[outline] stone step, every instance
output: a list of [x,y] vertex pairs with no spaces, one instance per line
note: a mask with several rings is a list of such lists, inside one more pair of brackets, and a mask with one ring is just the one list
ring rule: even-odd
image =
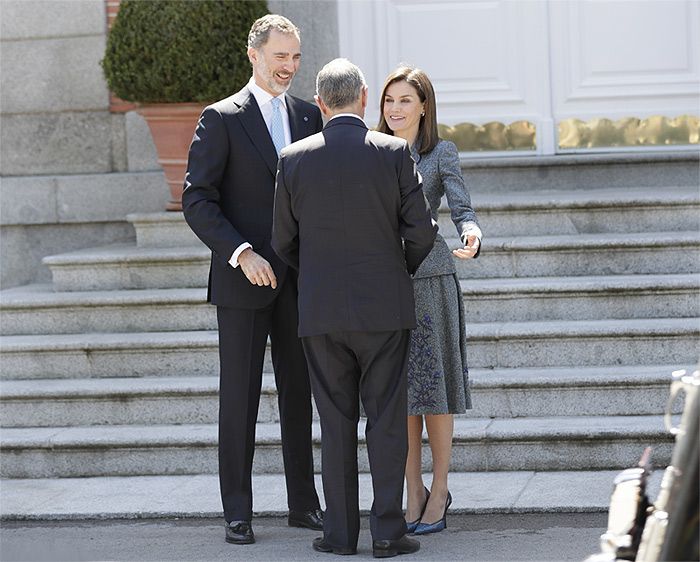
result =
[[645,275],[606,275],[563,277],[520,277],[500,279],[462,279],[461,283],[468,324],[476,322],[512,322],[555,320],[597,320],[659,317],[664,318],[700,317],[700,275],[694,274]]
[[[700,232],[672,232],[589,234],[549,236],[524,236],[516,238],[485,238],[482,254],[477,260],[457,260],[458,274],[464,278],[538,277],[566,276],[695,273],[700,271]],[[126,245],[115,245],[47,257],[43,261],[51,270],[55,289],[59,291],[202,287],[207,281],[210,254],[204,246],[185,248],[142,248]],[[459,239],[453,238],[447,241],[451,248],[460,246]]]
[[[469,363],[472,368],[524,368],[529,367],[678,364],[694,364],[698,358],[698,337],[700,333],[700,321],[696,318],[654,318],[648,319],[491,323],[477,323],[468,326],[469,346]],[[193,376],[212,375],[218,372],[217,335],[215,331],[191,331],[187,332],[157,332],[102,334],[28,335],[0,337],[0,352],[3,366],[1,379],[169,376],[173,373],[186,373]],[[272,372],[269,348],[265,356],[265,371]]]
[[468,158],[462,159],[462,171],[471,195],[476,196],[482,193],[547,190],[573,191],[606,188],[658,188],[662,186],[686,186],[696,188],[700,183],[700,168],[698,164],[700,154],[697,149],[691,150],[625,153],[589,154],[561,154],[553,156],[529,156],[474,159]]
[[185,288],[206,286],[211,255],[208,249],[202,245],[189,247],[167,248],[139,248],[135,246],[119,244],[83,250],[44,258],[43,263],[51,269],[54,288],[59,291],[165,288]]
[[[672,275],[592,276],[549,278],[473,279],[461,281],[468,322],[478,322],[601,319],[647,317],[700,317],[700,276],[693,274]],[[215,308],[206,303],[206,290],[202,288],[55,292],[51,285],[32,285],[0,291],[0,331],[3,335],[149,331],[216,330]]]
[[[574,470],[611,469],[634,466],[645,446],[654,446],[656,463],[667,464],[670,459],[673,438],[664,429],[662,415],[648,416],[575,416],[540,418],[486,419],[474,418],[456,419],[453,442],[452,471],[530,470]],[[27,478],[196,474],[208,474],[217,472],[216,450],[217,424],[86,426],[62,428],[4,428],[0,437],[0,477],[5,478]],[[276,474],[282,470],[279,424],[257,424],[256,451],[253,470],[258,474]],[[359,467],[362,472],[368,471],[363,422],[358,429],[360,439]],[[316,467],[320,467],[320,425],[315,422],[312,429]],[[424,468],[430,470],[427,446],[424,450]]]
[[[700,273],[700,232],[653,232],[648,233],[617,233],[546,236],[524,236],[516,238],[484,238],[482,254],[475,260],[456,260],[456,266],[460,278],[540,277],[684,273]],[[447,243],[452,248],[460,247],[459,239],[448,239]]]
[[[26,520],[43,521],[72,520],[214,518],[222,518],[218,476],[214,474],[197,475],[103,477],[36,479],[5,479],[0,482],[0,517],[4,520]],[[545,513],[604,512],[608,510],[613,482],[619,471],[553,471],[449,472],[449,486],[454,500],[449,513]],[[284,476],[280,474],[253,474],[253,517],[268,516],[286,517],[288,511]],[[370,474],[359,474],[359,504],[365,516],[370,510],[373,498]],[[650,479],[650,497],[656,497],[662,473],[657,470]],[[316,474],[316,488],[324,506],[321,476]],[[111,494],[105,502],[105,490],[119,490],[119,494]],[[430,483],[430,476],[426,474],[426,484]]]
[[3,319],[0,331],[3,335],[16,334],[56,334],[106,332],[176,331],[213,330],[217,327],[215,307],[206,302],[207,288],[110,290],[92,291],[54,292],[52,285],[31,285],[0,291],[0,311]]
[[[700,231],[700,193],[697,187],[669,187],[661,190],[656,186],[651,188],[602,189],[563,191],[559,190],[516,192],[487,192],[474,195],[473,201],[484,235],[490,237],[527,236],[541,236],[562,234],[651,232],[676,231]],[[443,236],[454,237],[456,231],[449,214],[449,210],[443,197],[438,222]]]
[[[613,232],[694,231],[700,230],[700,195],[696,186],[668,187],[660,190],[656,186],[644,188],[621,188],[561,191],[563,190],[495,192],[479,193],[472,198],[484,233],[490,237],[522,235],[526,236]],[[183,213],[169,212],[128,214],[126,218],[136,230],[137,247],[188,247],[202,244],[184,221]],[[438,221],[442,235],[453,237],[456,233],[447,203],[444,197],[441,203]]]
[[[47,379],[3,381],[0,385],[0,427],[64,427],[86,425],[124,425],[216,423],[218,414],[218,376],[173,376],[163,377],[90,379]],[[496,418],[577,415],[650,415],[663,413],[674,365],[628,367],[568,368],[472,370],[470,375],[474,408],[461,417]],[[273,374],[265,374],[263,380],[258,423],[274,423],[279,421],[276,390]]]
[[137,246],[142,248],[165,247],[195,247],[204,245],[197,237],[186,223],[182,212],[159,212],[155,213],[133,213],[126,216],[126,220],[132,224],[136,233]]

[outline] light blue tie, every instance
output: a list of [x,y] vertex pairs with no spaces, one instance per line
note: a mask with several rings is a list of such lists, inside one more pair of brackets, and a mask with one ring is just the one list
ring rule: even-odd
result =
[[279,154],[282,149],[285,145],[285,140],[284,129],[280,110],[281,100],[278,98],[271,98],[272,110],[272,114],[270,130],[271,137],[278,154]]

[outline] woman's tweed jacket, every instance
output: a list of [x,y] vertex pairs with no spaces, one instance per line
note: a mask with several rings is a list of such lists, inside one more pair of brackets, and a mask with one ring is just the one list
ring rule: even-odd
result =
[[[433,220],[437,221],[442,196],[446,194],[451,213],[451,217],[463,242],[470,233],[482,238],[474,210],[471,206],[470,196],[464,184],[457,149],[454,143],[441,139],[431,152],[420,156],[413,147],[411,152],[422,178],[424,194],[430,205]],[[454,258],[442,235],[438,232],[432,250],[415,273],[414,278],[419,278],[456,273]]]

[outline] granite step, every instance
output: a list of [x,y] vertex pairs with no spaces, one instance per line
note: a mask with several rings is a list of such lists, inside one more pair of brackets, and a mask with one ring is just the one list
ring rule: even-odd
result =
[[[563,191],[559,190],[517,192],[486,192],[473,195],[472,201],[485,236],[492,237],[557,235],[562,234],[651,232],[678,231],[700,231],[700,193],[697,186],[659,188],[655,186],[650,188],[600,189]],[[438,221],[442,235],[453,237],[456,231],[449,214],[449,209],[443,197]]]
[[[698,358],[698,339],[700,335],[700,321],[696,318],[653,318],[647,319],[561,321],[496,323],[476,323],[468,326],[469,346],[469,363],[472,368],[523,368],[528,367],[681,364],[694,364]],[[0,352],[3,366],[1,379],[167,376],[177,372],[195,376],[216,374],[218,368],[217,335],[216,331],[190,331],[186,332],[162,332],[0,336]],[[269,348],[265,357],[265,371],[272,372]]]
[[[153,425],[4,428],[0,437],[0,477],[5,478],[28,478],[200,474],[211,474],[217,471],[216,450],[217,424],[182,424],[178,425]],[[573,416],[538,418],[491,419],[473,418],[456,419],[453,444],[452,470],[459,471],[529,470],[581,470],[621,468],[634,465],[645,446],[654,446],[656,461],[666,465],[670,459],[673,438],[665,430],[661,414],[649,416]],[[280,473],[282,465],[279,424],[257,424],[254,470],[259,475]],[[363,422],[357,430],[360,441],[359,465],[362,472],[368,471]],[[320,425],[314,421],[312,431],[316,467],[320,466]],[[425,471],[431,469],[426,447],[424,458]]]
[[662,186],[684,186],[695,188],[700,184],[699,150],[681,150],[603,153],[599,154],[559,154],[552,156],[521,156],[498,158],[463,158],[462,169],[466,184],[473,195],[498,192],[525,192],[541,190],[576,191],[605,188],[614,189],[658,188]]
[[[57,379],[7,380],[0,383],[0,427],[64,427],[86,425],[124,425],[216,423],[218,414],[218,376],[179,376],[91,379]],[[470,375],[474,408],[460,417],[504,418],[575,415],[650,415],[663,413],[674,365],[658,366],[575,368],[511,369],[472,369]],[[274,423],[279,421],[276,390],[273,374],[264,374],[258,418],[258,423]]]
[[[5,479],[0,482],[0,518],[4,521],[21,520],[36,521],[135,519],[222,518],[218,476],[214,474],[197,475],[101,477],[38,479]],[[613,482],[619,471],[601,470],[597,471],[546,471],[450,472],[450,489],[454,499],[449,513],[511,513],[604,512],[608,510]],[[253,474],[253,517],[268,516],[286,517],[288,511],[284,476],[280,474]],[[361,512],[366,516],[373,500],[370,474],[359,474],[359,499]],[[662,474],[659,470],[651,476],[651,497],[656,497]],[[316,474],[316,488],[324,505],[321,477]],[[119,490],[119,494],[109,494],[109,501],[105,501],[105,490]]]
[[[456,268],[460,278],[551,277],[680,273],[700,273],[700,231],[684,232],[614,233],[544,236],[533,236],[484,238],[482,253],[477,260],[456,260]],[[452,238],[446,240],[450,249],[462,246],[458,238]]]
[[[472,201],[484,233],[490,237],[522,235],[530,236],[545,235],[614,232],[692,231],[700,229],[700,194],[696,186],[667,187],[662,190],[655,187],[636,187],[563,191],[559,190],[534,190],[526,192],[488,192],[475,194]],[[189,247],[201,244],[184,220],[182,212],[131,213],[125,218],[134,226],[138,247]],[[455,230],[444,196],[439,209],[438,223],[443,236],[454,236]]]
[[[619,319],[643,317],[700,317],[700,276],[695,274],[670,275],[592,276],[549,278],[474,279],[461,281],[468,322]],[[105,332],[214,330],[217,326],[215,308],[206,304],[206,290],[202,288],[176,289],[136,289],[126,290],[54,292],[52,285],[31,285],[0,291],[0,331],[3,335]]]
[[[482,254],[478,260],[458,260],[456,264],[460,278],[548,277],[572,276],[689,273],[700,272],[700,232],[672,232],[583,234],[575,235],[503,237],[485,238]],[[184,248],[142,248],[126,245],[116,245],[73,252],[44,258],[44,263],[51,269],[54,287],[57,291],[202,287],[207,281],[210,254],[204,246]],[[460,246],[458,238],[450,238],[447,243],[453,248]]]

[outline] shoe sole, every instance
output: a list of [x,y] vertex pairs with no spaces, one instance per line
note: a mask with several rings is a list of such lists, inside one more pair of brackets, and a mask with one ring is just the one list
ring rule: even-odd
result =
[[357,554],[357,550],[337,549],[333,548],[325,549],[317,548],[316,546],[312,546],[313,550],[323,553],[330,553],[338,555],[353,555]]
[[323,527],[322,526],[320,527],[312,526],[302,523],[296,521],[288,520],[288,526],[290,527],[299,528],[303,528],[312,530],[317,531],[323,531]]
[[240,545],[251,544],[255,543],[255,539],[245,539],[239,540],[231,539],[227,537],[225,540],[227,543]]
[[383,558],[394,557],[400,555],[408,554],[412,554],[419,551],[419,549],[408,551],[391,550],[373,551],[373,558]]

